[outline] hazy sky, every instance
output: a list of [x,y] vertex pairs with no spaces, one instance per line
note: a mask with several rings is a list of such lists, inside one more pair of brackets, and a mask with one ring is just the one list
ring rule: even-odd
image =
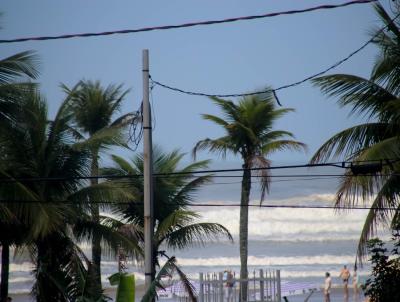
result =
[[[138,109],[142,96],[142,85],[141,62],[142,49],[148,48],[150,52],[150,71],[153,78],[161,82],[184,89],[212,93],[240,93],[264,88],[267,84],[276,87],[297,81],[328,67],[349,54],[369,39],[368,31],[379,24],[371,4],[301,14],[227,24],[134,34],[0,45],[2,58],[20,51],[32,49],[37,51],[41,59],[41,90],[48,99],[52,116],[63,98],[59,84],[64,83],[71,86],[81,79],[99,80],[104,84],[117,83],[131,89],[123,108],[123,113]],[[2,13],[0,38],[8,39],[19,37],[116,30],[225,18],[304,8],[328,3],[339,4],[345,1],[254,0],[250,1],[222,0],[185,1],[181,0],[159,1],[93,1],[71,0],[67,1],[41,0],[34,1],[2,0],[0,7]],[[286,152],[277,154],[271,158],[281,163],[305,163],[323,141],[336,132],[357,122],[355,117],[348,118],[348,110],[338,108],[334,99],[328,99],[315,87],[308,83],[282,91],[278,95],[283,106],[295,108],[296,112],[281,119],[276,128],[292,131],[297,139],[309,144],[308,154]],[[208,98],[187,96],[156,87],[153,92],[153,102],[155,117],[154,142],[169,150],[176,148],[188,153],[197,141],[207,137],[214,138],[222,134],[221,130],[200,118],[201,113],[219,114]],[[368,77],[377,51],[375,47],[371,45],[334,71],[336,73],[350,73]],[[386,7],[390,1],[381,1]],[[213,157],[204,153],[202,157]]]

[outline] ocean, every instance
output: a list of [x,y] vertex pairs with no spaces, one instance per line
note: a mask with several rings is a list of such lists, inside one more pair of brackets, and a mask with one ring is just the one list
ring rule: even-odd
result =
[[[280,269],[282,280],[296,282],[312,282],[319,286],[323,283],[325,272],[330,272],[334,284],[341,283],[339,279],[340,269],[346,264],[351,271],[355,262],[357,243],[367,212],[359,210],[345,213],[337,213],[333,209],[285,208],[264,208],[256,207],[249,210],[249,251],[248,266],[250,276],[260,269]],[[240,197],[240,179],[215,179],[214,184],[208,186],[197,195],[197,206],[192,209],[198,211],[203,221],[220,223],[230,230],[234,238],[234,243],[226,241],[210,242],[203,246],[198,245],[181,250],[171,250],[165,247],[166,253],[170,256],[175,256],[183,271],[192,279],[198,279],[200,272],[207,273],[220,272],[228,268],[239,274],[240,266],[238,240],[239,220],[239,207],[210,207],[209,204],[238,204]],[[271,191],[263,204],[274,205],[294,205],[333,206],[338,179],[334,177],[318,177],[304,176],[320,174],[322,169],[299,171],[281,171],[272,178]],[[10,293],[28,292],[32,284],[31,270],[32,266],[26,258],[16,257],[10,267]],[[102,278],[105,286],[109,286],[107,278],[117,271],[117,261],[111,257],[104,257],[102,263]],[[137,283],[143,283],[144,278],[143,268],[135,266],[135,261],[128,261],[128,270],[136,273]],[[368,276],[370,268],[367,264],[358,270],[361,281]],[[253,185],[252,204],[259,204],[258,187]],[[299,178],[279,176],[280,175],[292,175],[298,172]],[[83,250],[89,250],[87,246]],[[322,173],[327,174],[325,169]]]

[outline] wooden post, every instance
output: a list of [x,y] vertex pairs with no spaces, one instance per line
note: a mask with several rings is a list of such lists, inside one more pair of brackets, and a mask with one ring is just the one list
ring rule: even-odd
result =
[[224,301],[224,297],[223,284],[223,273],[221,272],[219,272],[219,276],[218,274],[219,280],[218,285],[220,294],[219,297],[219,301],[222,302]]
[[264,300],[264,277],[263,270],[261,269],[259,270],[260,280],[260,301],[263,302]]
[[200,285],[199,292],[199,302],[204,302],[204,288],[203,277],[203,273],[199,273],[199,287]]
[[276,277],[277,281],[276,279],[277,289],[277,301],[280,302],[281,302],[281,285],[280,270],[276,270]]

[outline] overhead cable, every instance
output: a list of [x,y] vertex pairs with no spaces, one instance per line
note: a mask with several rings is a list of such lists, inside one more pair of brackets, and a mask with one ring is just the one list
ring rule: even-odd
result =
[[[368,160],[353,162],[347,161],[311,164],[291,165],[285,165],[253,168],[244,169],[246,168],[223,169],[202,170],[192,171],[191,172],[183,171],[164,173],[153,173],[153,177],[166,177],[184,175],[189,175],[189,176],[202,174],[223,173],[232,172],[255,171],[290,169],[305,168],[328,167],[333,167],[345,169],[349,169],[356,164],[379,162],[384,166],[392,166],[393,163],[400,161],[400,157],[399,159],[372,160]],[[64,177],[63,176],[57,177],[25,177],[21,178],[15,177],[0,177],[0,183],[27,182],[63,181],[72,180],[110,179],[117,179],[138,178],[143,177],[143,174],[127,174],[125,175],[108,175],[86,176]],[[372,173],[368,175],[367,171],[363,176],[375,176],[376,174]],[[338,176],[336,175],[325,175],[328,176]],[[297,177],[300,175],[294,175]]]
[[[327,206],[321,205],[296,205],[274,204],[252,204],[242,205],[239,203],[197,203],[195,204],[191,203],[184,206],[193,207],[236,207],[259,208],[273,208],[296,209],[318,209],[353,210],[366,210],[397,211],[398,207],[393,206],[393,207],[360,206],[350,207]],[[129,205],[133,204],[139,206],[143,206],[143,202],[127,201],[98,201],[90,200],[92,201],[55,200],[44,200],[46,201],[38,200],[0,200],[0,204],[13,204],[17,203],[26,204],[43,204],[66,205],[85,205],[92,204],[115,205]],[[167,202],[166,205],[172,205],[183,206],[183,205],[180,203]]]
[[285,15],[297,14],[319,10],[333,9],[358,4],[363,4],[375,2],[378,0],[356,0],[334,5],[323,5],[302,9],[256,15],[238,17],[216,20],[203,21],[186,23],[174,25],[157,26],[132,29],[110,31],[91,33],[86,33],[68,34],[52,36],[42,36],[21,38],[9,39],[4,39],[0,40],[1,44],[9,43],[13,43],[31,41],[40,41],[53,40],[77,38],[83,38],[98,36],[105,36],[119,34],[126,34],[143,32],[175,29],[218,24],[237,22],[237,21],[252,20]]
[[223,98],[234,97],[240,97],[256,95],[264,94],[272,92],[278,104],[281,106],[281,104],[277,96],[276,92],[282,90],[300,85],[304,83],[317,77],[321,76],[330,71],[343,64],[370,44],[400,16],[400,13],[393,18],[389,24],[383,27],[379,30],[368,40],[358,48],[342,59],[325,69],[296,82],[284,85],[274,89],[271,88],[253,92],[243,93],[219,94],[214,94],[201,92],[191,91],[171,86],[160,82],[154,79],[150,76],[151,81],[153,84],[172,91],[188,95],[196,96],[215,97]]

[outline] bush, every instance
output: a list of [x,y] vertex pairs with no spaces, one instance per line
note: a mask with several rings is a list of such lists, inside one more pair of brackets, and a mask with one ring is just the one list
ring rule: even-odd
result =
[[365,294],[370,297],[370,302],[400,302],[400,257],[399,253],[400,241],[400,233],[393,234],[392,240],[393,246],[391,253],[389,254],[388,250],[383,242],[377,238],[373,239],[368,242],[368,249],[371,256],[370,260],[372,265],[372,276],[365,282]]

